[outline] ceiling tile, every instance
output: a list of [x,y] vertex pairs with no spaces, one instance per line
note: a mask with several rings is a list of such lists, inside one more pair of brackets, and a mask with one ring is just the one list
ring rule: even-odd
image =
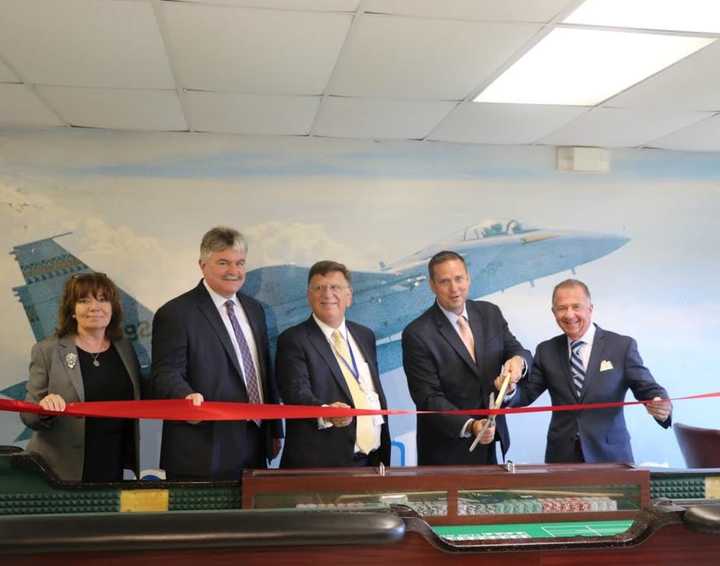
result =
[[587,112],[587,108],[574,106],[534,105],[479,103],[467,103],[458,108],[431,133],[429,139],[441,141],[493,144],[528,144],[565,124],[582,113]]
[[79,126],[126,130],[145,130],[178,131],[187,129],[176,91],[113,90],[99,89],[42,86],[37,89],[65,121],[74,126]]
[[548,22],[561,12],[578,3],[573,0],[445,0],[441,2],[437,0],[364,0],[363,9],[368,12],[438,18],[493,21],[538,22]]
[[642,145],[651,140],[708,117],[708,114],[690,111],[661,111],[654,109],[632,109],[596,108],[582,115],[557,131],[544,138],[539,142],[554,145],[571,145],[613,147],[632,147]]
[[705,151],[720,152],[720,114],[717,114],[712,117],[655,140],[648,142],[648,146],[666,149],[685,151]]
[[704,111],[720,111],[720,74],[717,70],[720,66],[720,42],[716,41],[714,43],[648,79],[609,100],[606,104],[614,107],[633,108],[643,108],[652,107]]
[[224,5],[239,7],[301,11],[355,12],[361,0],[186,0],[194,3]]
[[15,83],[20,82],[18,77],[11,71],[9,67],[0,60],[0,83]]
[[321,136],[351,138],[397,139],[421,139],[457,104],[455,102],[439,101],[409,101],[328,97],[322,107],[313,133]]
[[63,125],[48,107],[42,103],[39,98],[24,85],[14,84],[0,84],[0,125],[5,126],[9,125],[20,126],[58,126]]
[[193,92],[186,95],[193,130],[227,133],[270,135],[306,135],[309,131],[320,101],[320,97],[286,96],[270,96],[210,93],[197,93]]
[[256,10],[218,6],[177,3],[163,3],[169,37],[182,86],[189,89],[204,90],[238,91],[249,94],[321,94],[325,88],[350,25],[353,16],[346,14]]
[[345,96],[458,100],[465,97],[499,68],[512,53],[526,43],[541,27],[534,24],[510,24],[419,19],[391,16],[369,15],[363,17],[354,30],[338,65],[330,93]]
[[18,72],[26,82],[57,85],[138,88],[175,88],[150,2],[94,0],[65,0],[61,2],[37,0],[3,0],[0,9],[0,53]]

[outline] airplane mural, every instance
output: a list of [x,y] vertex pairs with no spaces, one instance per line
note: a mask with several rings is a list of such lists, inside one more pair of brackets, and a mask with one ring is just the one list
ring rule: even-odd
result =
[[[427,282],[427,262],[438,251],[450,249],[461,253],[466,260],[472,281],[469,296],[477,298],[527,282],[533,284],[536,279],[567,270],[605,256],[626,244],[629,238],[616,235],[529,227],[515,220],[503,221],[490,220],[468,227],[390,264],[381,263],[377,271],[353,271],[353,304],[348,313],[348,317],[373,329],[378,341],[378,359],[381,375],[402,365],[400,334],[403,328],[432,304],[434,298]],[[90,267],[59,244],[56,239],[68,234],[59,235],[16,246],[11,250],[20,268],[26,284],[12,289],[24,308],[36,340],[40,341],[53,333],[57,323],[57,312],[63,285],[68,277],[75,273],[93,271]],[[306,293],[308,268],[289,264],[263,267],[248,272],[242,291],[262,302],[265,309],[271,342],[285,329],[309,317]],[[153,312],[121,289],[122,304],[125,316],[124,333],[134,346],[144,373],[149,374]],[[406,387],[382,382],[390,403],[399,396],[409,398]],[[25,397],[25,380],[0,391],[1,395],[16,399]],[[30,438],[26,429],[15,442]]]

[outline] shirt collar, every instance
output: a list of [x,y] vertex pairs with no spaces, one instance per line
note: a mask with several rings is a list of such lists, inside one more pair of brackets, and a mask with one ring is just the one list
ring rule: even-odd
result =
[[[596,329],[595,324],[592,322],[585,334],[581,337],[579,339],[587,345],[593,343]],[[566,335],[569,347],[572,342],[575,342],[569,338]]]
[[466,303],[463,304],[463,312],[459,315],[452,311],[447,310],[443,307],[437,301],[437,305],[452,325],[456,328],[458,319],[462,316],[469,322],[467,311]]
[[343,337],[347,339],[347,331],[344,317],[338,328],[336,329],[328,325],[321,320],[313,313],[312,316],[315,321],[325,336],[328,341],[332,342],[332,335],[335,330],[339,331]]
[[203,284],[208,292],[213,302],[218,309],[225,309],[225,303],[229,300],[234,303],[235,307],[239,307],[239,301],[236,294],[229,298],[224,297],[212,289],[208,284],[204,278],[203,280]]

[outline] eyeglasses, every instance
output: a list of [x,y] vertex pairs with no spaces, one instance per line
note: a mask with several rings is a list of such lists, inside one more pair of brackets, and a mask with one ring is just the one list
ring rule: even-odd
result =
[[310,291],[317,294],[320,294],[328,290],[332,293],[336,294],[349,288],[347,285],[333,284],[324,284],[320,285],[313,285],[309,287]]

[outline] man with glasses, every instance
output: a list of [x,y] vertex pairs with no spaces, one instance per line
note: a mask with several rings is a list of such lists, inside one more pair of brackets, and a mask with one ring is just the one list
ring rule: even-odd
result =
[[[311,405],[366,409],[386,409],[386,402],[378,372],[375,334],[368,328],[345,319],[345,312],[352,302],[351,275],[344,265],[334,261],[320,261],[312,266],[309,271],[307,297],[312,313],[307,320],[284,331],[278,338],[276,364],[277,376],[283,402],[288,405]],[[390,441],[387,420],[381,416],[361,416],[312,419],[287,419],[286,441],[280,467],[288,468],[346,466],[375,466],[381,463],[388,465],[390,458]]]
[[[471,283],[465,260],[459,253],[444,250],[431,258],[428,266],[430,287],[436,297],[436,303],[405,328],[402,335],[403,363],[410,392],[418,410],[440,411],[488,408],[490,394],[501,388],[499,376],[508,374],[514,384],[530,367],[532,358],[510,331],[500,309],[489,302],[467,300]],[[417,424],[418,465],[494,464],[497,460],[494,440],[501,440],[503,455],[509,447],[509,435],[504,417],[498,416],[494,427],[483,417],[472,418],[462,415],[418,415]]]

